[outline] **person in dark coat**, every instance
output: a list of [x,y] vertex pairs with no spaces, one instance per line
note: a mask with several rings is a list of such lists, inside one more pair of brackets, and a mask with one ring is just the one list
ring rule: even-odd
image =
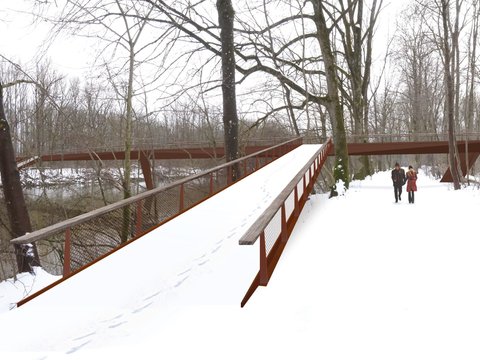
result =
[[397,162],[394,169],[393,169],[391,173],[391,177],[393,182],[395,198],[395,201],[397,204],[399,199],[401,201],[402,188],[406,181],[405,173],[404,169],[401,168],[398,162]]
[[410,167],[409,165],[409,169],[406,174],[407,182],[407,189],[409,201],[409,203],[414,203],[414,194],[417,190],[416,182],[417,180],[417,174],[411,165]]

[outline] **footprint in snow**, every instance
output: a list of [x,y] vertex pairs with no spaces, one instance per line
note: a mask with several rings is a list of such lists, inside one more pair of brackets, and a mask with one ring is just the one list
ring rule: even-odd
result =
[[190,271],[193,269],[189,268],[188,269],[182,272],[177,274],[177,276],[181,276],[186,274],[190,272]]
[[207,259],[205,261],[198,263],[198,266],[202,266],[209,262],[211,260]]
[[174,285],[175,288],[179,287],[181,284],[187,280],[189,276],[187,276],[185,277],[179,281]]
[[120,314],[112,318],[101,321],[104,323],[119,319],[120,318],[124,315],[122,314]]
[[221,245],[218,246],[211,251],[211,254],[213,254],[217,252],[221,247]]
[[79,350],[85,346],[92,341],[90,340],[87,341],[77,346],[72,348],[66,352],[67,355],[72,354]]
[[147,308],[153,304],[153,302],[151,302],[143,306],[133,310],[131,313],[133,314],[138,313],[142,311]]
[[151,299],[159,295],[159,293],[160,295],[162,291],[159,291],[143,299],[143,301],[146,301]]
[[199,257],[194,259],[194,261],[198,261],[201,260],[206,257],[207,254],[204,254]]
[[116,328],[126,323],[127,323],[127,321],[123,321],[115,324],[111,324],[113,325],[107,326],[111,329]]
[[83,335],[79,337],[73,339],[73,341],[77,341],[82,340],[86,338],[90,337],[96,334],[96,332],[92,332],[90,333],[89,333],[85,335]]

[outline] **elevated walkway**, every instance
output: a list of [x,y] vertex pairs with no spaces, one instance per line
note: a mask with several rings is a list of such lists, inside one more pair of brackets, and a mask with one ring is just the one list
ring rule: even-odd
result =
[[[65,343],[90,344],[106,322],[111,330],[142,318],[143,313],[155,308],[155,322],[161,324],[169,319],[169,309],[193,304],[209,306],[213,305],[238,306],[246,291],[262,266],[262,246],[264,257],[273,251],[277,239],[286,240],[283,230],[289,219],[297,217],[319,172],[329,149],[321,145],[302,145],[220,192],[195,206],[159,227],[107,256],[99,261],[60,282],[44,293],[5,315],[1,320],[2,324],[0,350],[38,348],[49,351]],[[35,337],[26,344],[22,337],[18,337],[20,324],[26,324],[33,315],[41,322],[50,325],[43,329],[41,336]],[[255,229],[262,233],[260,241],[255,242]],[[78,351],[76,347],[60,349],[66,353]],[[238,246],[242,239],[253,246]],[[261,220],[269,210],[273,217]],[[74,340],[80,338],[85,334],[89,334],[80,342]],[[279,205],[278,211],[273,211],[272,205]],[[265,229],[268,224],[274,225]]]

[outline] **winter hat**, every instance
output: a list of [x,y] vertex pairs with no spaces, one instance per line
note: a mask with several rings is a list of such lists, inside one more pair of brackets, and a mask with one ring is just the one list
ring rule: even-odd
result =
[[396,162],[395,164],[395,168],[397,166],[400,166],[398,162]]
[[410,164],[408,168],[410,169],[414,169],[413,168]]

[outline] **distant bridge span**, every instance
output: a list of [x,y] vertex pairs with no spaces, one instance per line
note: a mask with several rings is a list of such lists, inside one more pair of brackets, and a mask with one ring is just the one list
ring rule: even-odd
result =
[[[372,143],[348,143],[348,155],[400,155],[437,154],[448,154],[449,150],[448,141],[413,141],[411,142],[394,142]],[[457,141],[457,146],[459,154],[463,176],[466,176],[467,172],[473,167],[480,154],[480,140],[475,140],[471,141]],[[453,182],[450,169],[448,169],[442,178],[440,182]],[[468,168],[467,165],[467,158],[468,160]]]
[[[150,160],[212,159],[225,158],[225,150],[223,146],[216,146],[200,145],[180,148],[170,147],[163,148],[159,146],[148,149],[135,149],[130,152],[130,159],[139,161],[145,176],[147,188],[151,190],[154,186],[152,179]],[[430,154],[448,154],[448,141],[386,141],[384,142],[371,142],[365,143],[349,142],[347,146],[349,155],[353,156],[364,155],[407,155]],[[74,152],[47,154],[32,158],[24,157],[17,158],[19,169],[34,165],[37,161],[46,162],[81,161],[108,161],[125,159],[125,151],[119,150],[110,151],[104,149],[100,151],[92,150],[86,150]],[[480,140],[472,140],[467,143],[463,141],[457,141],[458,150],[460,155],[461,167],[464,177],[473,166],[480,155]],[[243,154],[248,155],[263,151],[272,145],[271,144],[261,145],[248,145],[243,148]],[[441,180],[446,183],[453,180],[449,168]],[[281,154],[263,152],[260,156],[276,158]],[[333,148],[329,155],[335,154]]]

